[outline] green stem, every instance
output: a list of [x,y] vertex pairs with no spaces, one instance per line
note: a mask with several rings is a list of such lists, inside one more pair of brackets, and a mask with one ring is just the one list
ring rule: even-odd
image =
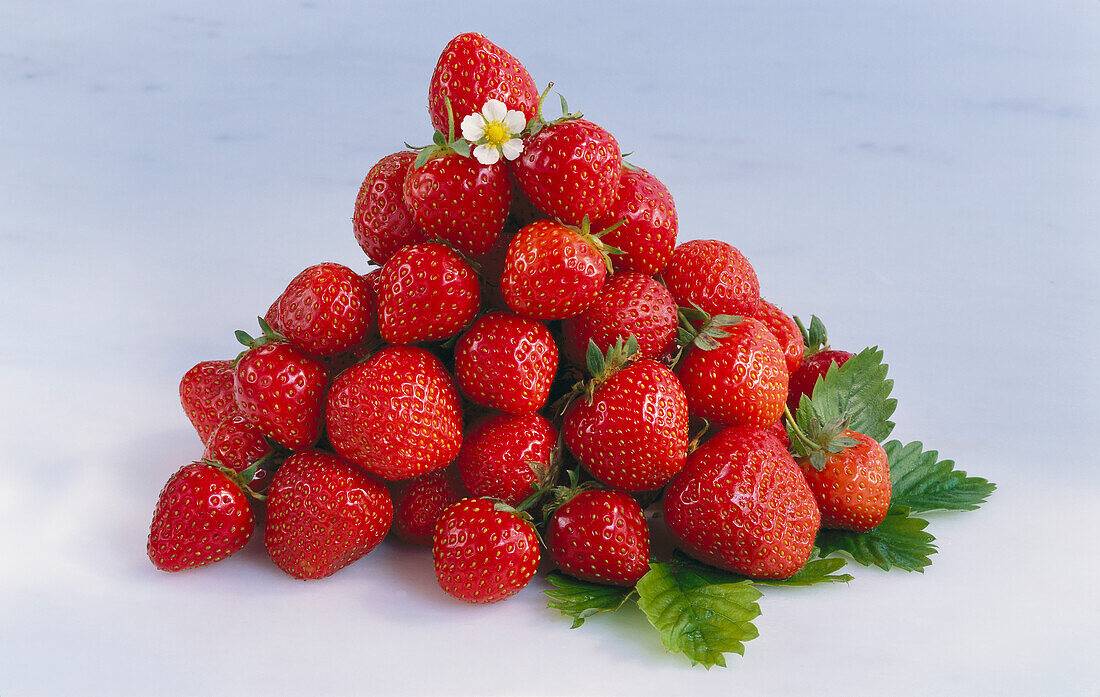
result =
[[822,449],[819,445],[809,438],[807,434],[801,429],[790,410],[788,405],[784,404],[784,414],[789,433],[793,433],[803,446],[807,448],[807,453]]

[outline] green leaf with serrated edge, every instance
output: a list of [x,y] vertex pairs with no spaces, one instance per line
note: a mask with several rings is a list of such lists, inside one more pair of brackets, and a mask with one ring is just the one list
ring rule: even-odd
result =
[[651,623],[660,633],[662,642],[670,652],[683,654],[695,665],[700,663],[708,669],[714,665],[725,666],[724,653],[744,654],[744,643],[759,636],[752,622],[761,613],[757,601],[762,595],[749,581],[713,584],[703,575],[689,569],[676,571],[667,563],[652,563],[647,573],[637,584],[638,604]]
[[892,431],[894,423],[888,419],[896,409],[897,400],[889,397],[894,382],[887,377],[888,366],[882,362],[883,352],[876,347],[870,347],[853,356],[840,367],[833,363],[828,372],[817,380],[811,394],[803,395],[795,415],[795,420],[804,430],[809,427],[810,419],[816,417],[821,423],[827,423],[835,419],[847,419],[849,429],[868,436],[880,442],[886,439]]
[[636,592],[631,588],[595,584],[578,580],[556,572],[550,572],[545,579],[556,587],[542,592],[551,598],[548,607],[574,619],[571,629],[582,625],[587,618],[597,613],[615,611],[624,605]]
[[855,562],[868,566],[877,566],[885,571],[894,568],[923,573],[923,569],[931,564],[930,556],[935,553],[934,536],[925,531],[928,521],[911,515],[908,506],[892,505],[884,521],[871,531],[860,533],[851,531],[823,529],[817,534],[816,543],[823,557],[839,552],[847,553]]
[[604,356],[594,341],[590,339],[587,349],[586,356],[586,363],[590,374],[594,376],[600,375],[604,372],[605,364]]
[[977,509],[991,494],[996,488],[995,484],[983,478],[968,476],[966,472],[954,469],[954,462],[950,460],[938,460],[938,452],[933,450],[924,451],[921,442],[913,442],[903,445],[900,441],[892,440],[882,445],[888,456],[892,488],[892,503],[908,506],[914,512],[937,510],[969,511]]
[[854,579],[851,575],[834,573],[846,565],[846,560],[838,557],[823,559],[815,549],[803,567],[792,576],[786,579],[753,579],[732,572],[711,567],[684,555],[679,549],[674,552],[670,563],[674,569],[679,570],[690,568],[712,583],[725,583],[738,582],[747,580],[756,585],[775,586],[794,586],[798,587],[815,585],[823,583],[848,583]]

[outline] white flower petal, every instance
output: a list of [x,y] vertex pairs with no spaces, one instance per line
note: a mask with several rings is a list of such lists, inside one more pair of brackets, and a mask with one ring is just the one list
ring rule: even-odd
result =
[[489,99],[485,104],[482,110],[486,122],[503,121],[508,111],[506,105],[498,99]]
[[526,125],[526,118],[523,112],[515,110],[509,110],[504,120],[510,134],[517,134],[521,132]]
[[523,141],[518,138],[512,138],[501,146],[501,148],[504,158],[510,161],[514,160],[523,152]]
[[489,165],[496,164],[500,158],[500,151],[497,149],[488,145],[483,144],[474,148],[473,153],[474,157],[483,165]]
[[486,124],[485,120],[481,114],[474,113],[465,117],[461,123],[461,127],[462,137],[468,141],[475,142],[483,136]]

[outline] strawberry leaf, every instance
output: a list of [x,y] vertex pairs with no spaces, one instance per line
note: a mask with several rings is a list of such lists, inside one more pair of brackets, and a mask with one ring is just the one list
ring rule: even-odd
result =
[[573,618],[572,628],[580,627],[588,617],[601,612],[615,611],[624,605],[635,593],[635,589],[589,583],[575,579],[557,572],[552,572],[545,577],[556,588],[542,592],[551,598],[548,607],[559,610],[562,614]]
[[848,554],[855,562],[868,566],[877,566],[885,571],[894,568],[923,573],[923,569],[931,564],[930,555],[935,554],[934,536],[924,531],[928,521],[910,515],[910,509],[903,505],[892,505],[884,521],[877,528],[863,533],[841,530],[822,529],[815,540],[823,558],[840,551]]
[[649,620],[660,633],[663,644],[671,652],[684,654],[694,665],[701,664],[708,669],[714,665],[725,666],[724,653],[744,654],[744,642],[757,637],[759,633],[751,621],[761,614],[757,601],[762,594],[747,581],[714,584],[706,575],[691,569],[676,570],[669,563],[652,563],[648,573],[637,584],[638,604]]
[[732,572],[708,566],[686,556],[678,550],[674,553],[670,563],[677,571],[691,569],[712,583],[730,583],[748,580],[755,585],[776,586],[809,586],[824,583],[848,583],[854,579],[851,575],[834,573],[846,565],[846,560],[836,557],[822,560],[815,549],[810,558],[796,574],[786,579],[751,579]]
[[977,509],[995,489],[996,485],[983,478],[967,476],[966,472],[954,469],[954,462],[950,460],[938,460],[938,452],[933,450],[924,451],[921,442],[914,442],[904,445],[895,439],[882,445],[888,456],[892,486],[892,503],[908,506],[914,512],[937,510],[969,511]]
[[841,366],[833,365],[816,383],[811,394],[803,395],[794,418],[803,430],[808,430],[813,419],[824,424],[840,419],[846,421],[848,429],[868,436],[880,442],[887,439],[895,424],[888,419],[896,409],[897,400],[889,397],[894,382],[887,377],[888,366],[882,362],[883,352],[876,347],[870,347],[855,355]]

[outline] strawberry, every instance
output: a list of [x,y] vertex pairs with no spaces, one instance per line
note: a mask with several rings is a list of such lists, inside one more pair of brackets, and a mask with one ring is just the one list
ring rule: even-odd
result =
[[789,374],[793,374],[801,364],[804,356],[805,347],[801,333],[798,326],[792,318],[771,302],[761,299],[758,311],[752,317],[763,323],[776,339],[783,351]]
[[721,429],[708,440],[706,444],[717,443],[728,440],[743,446],[750,446],[755,450],[767,448],[775,449],[781,452],[788,452],[789,442],[786,431],[781,422],[777,422],[773,425],[768,427],[747,426],[743,425],[729,426]]
[[510,109],[522,111],[528,121],[537,115],[539,95],[536,85],[528,72],[515,57],[480,34],[464,33],[453,38],[443,50],[429,84],[428,105],[431,122],[436,130],[447,134],[449,123],[447,104],[449,99],[455,123],[467,115],[479,111],[489,99],[498,99]]
[[147,544],[147,553],[154,566],[165,571],[177,571],[220,561],[243,548],[252,535],[254,523],[253,513],[247,497],[237,482],[215,466],[205,463],[193,463],[181,467],[165,484],[160,494],[154,511]]
[[590,490],[577,493],[556,508],[548,521],[545,534],[547,549],[553,560],[562,571],[581,580],[603,584],[633,587],[649,569],[649,531],[640,505],[631,497],[621,492],[609,490]]
[[889,464],[885,451],[878,442],[866,435],[845,429],[842,436],[855,440],[856,444],[833,453],[824,453],[824,466],[819,469],[807,458],[799,458],[798,463],[821,511],[822,527],[866,532],[878,526],[885,517],[890,505],[892,493]]
[[326,419],[328,440],[337,454],[373,474],[387,480],[407,479],[444,467],[457,455],[461,442],[462,415],[458,395],[442,363],[430,353],[418,347],[390,346],[380,350],[365,361],[349,368],[334,380],[327,398]]
[[552,220],[540,220],[521,228],[508,246],[500,288],[508,307],[521,316],[542,320],[563,319],[578,314],[594,302],[604,283],[610,264],[601,243],[584,228],[572,228]]
[[689,307],[695,306],[712,315],[753,316],[758,311],[760,303],[758,278],[752,266],[740,251],[728,243],[717,240],[690,240],[676,247],[668,264],[662,274],[667,287],[679,306]]
[[558,363],[558,349],[549,331],[542,323],[508,313],[496,312],[481,316],[458,341],[454,351],[456,379],[461,390],[473,402],[512,414],[530,414],[545,405]]
[[781,419],[763,430],[767,431],[770,434],[776,437],[785,450],[790,450],[791,445],[790,438],[786,428],[785,422]]
[[284,335],[289,342],[313,356],[328,357],[353,349],[363,343],[375,328],[374,296],[369,284],[364,278],[347,267],[336,263],[321,263],[305,269],[294,278],[275,302],[274,311],[275,323],[270,325]]
[[[213,460],[236,472],[241,472],[257,461],[274,452],[260,428],[239,414],[227,417],[213,430],[203,455],[203,460]],[[255,491],[262,491],[268,484],[272,471],[265,467],[259,467],[248,486]]]
[[678,321],[675,303],[672,297],[662,285],[646,275],[634,272],[617,273],[606,283],[594,302],[582,312],[562,323],[564,352],[571,362],[580,366],[585,366],[589,341],[593,341],[598,349],[604,353],[618,340],[634,336],[639,344],[639,358],[655,358],[671,345],[676,337]]
[[472,157],[464,156],[444,147],[430,149],[432,154],[408,170],[404,185],[404,199],[418,226],[431,238],[437,238],[452,245],[461,252],[477,256],[490,250],[503,229],[510,208],[511,186],[504,164],[483,165]]
[[506,599],[526,587],[536,573],[540,559],[538,538],[532,525],[508,506],[484,499],[466,498],[448,508],[439,519],[433,535],[433,555],[437,581],[443,590],[454,597],[470,603],[488,603]]
[[684,392],[672,371],[655,361],[644,359],[616,370],[601,370],[593,365],[594,387],[590,397],[575,400],[566,412],[562,426],[566,445],[588,472],[610,486],[628,492],[639,492],[657,489],[666,484],[684,465],[687,450],[688,412]]
[[455,461],[464,486],[475,497],[496,498],[516,507],[548,479],[551,466],[551,459],[558,435],[551,423],[537,413],[520,416],[502,414],[491,417],[469,432]]
[[602,239],[608,244],[624,252],[616,256],[614,261],[617,272],[632,271],[653,276],[665,268],[673,253],[678,233],[678,217],[673,199],[667,188],[655,177],[646,170],[624,166],[613,202],[606,212],[592,219],[592,230],[602,231],[621,223],[619,227],[609,231]]
[[367,554],[379,544],[392,523],[393,508],[389,493],[383,484],[333,454],[318,450],[308,450],[293,454],[276,472],[269,487],[264,542],[269,556],[281,570],[298,579],[317,579],[327,577]]
[[461,499],[460,488],[457,475],[453,468],[444,468],[395,485],[393,500],[394,509],[393,532],[402,540],[411,544],[430,546],[435,527],[441,515],[447,508]]
[[289,449],[299,450],[311,447],[319,440],[322,427],[324,391],[328,383],[328,373],[323,365],[300,349],[286,342],[260,343],[271,338],[265,328],[265,339],[249,343],[254,344],[237,361],[234,371],[233,387],[236,404],[245,418],[257,425],[264,434]]
[[404,151],[385,156],[372,167],[364,179],[355,204],[353,219],[355,238],[370,260],[377,264],[383,264],[402,246],[424,242],[428,236],[420,229],[404,199],[404,182],[417,156],[416,152]]
[[479,280],[468,264],[451,248],[439,243],[424,243],[405,247],[393,255],[383,268],[378,284],[378,320],[380,333],[385,340],[394,344],[404,344],[445,339],[457,333],[476,316],[480,303]]
[[179,385],[180,400],[184,411],[204,444],[208,442],[211,432],[226,417],[239,413],[233,394],[233,360],[209,360],[200,362],[186,372]]
[[762,323],[752,318],[745,318],[735,324],[723,327],[727,335],[716,339],[718,345],[709,351],[692,344],[680,363],[677,373],[686,395],[692,416],[704,418],[719,426],[739,424],[767,427],[779,420],[786,400],[788,377],[785,358],[778,342]]
[[790,376],[787,403],[792,413],[796,411],[803,395],[811,395],[818,379],[825,375],[833,365],[840,366],[847,362],[854,354],[850,352],[833,349],[826,349],[805,358],[799,368]]
[[753,438],[737,438],[730,432],[724,438],[721,434],[696,450],[689,458],[682,472],[676,476],[665,490],[664,515],[667,526],[678,546],[686,553],[702,562],[752,578],[788,578],[803,566],[811,554],[821,518],[812,493],[793,457],[773,443],[760,443]]
[[531,203],[538,209],[568,225],[580,226],[586,217],[592,220],[604,215],[611,207],[617,193],[622,170],[622,159],[618,143],[610,133],[596,124],[583,119],[566,117],[562,120],[546,125],[536,132],[525,137],[523,153],[511,164],[515,179]]

